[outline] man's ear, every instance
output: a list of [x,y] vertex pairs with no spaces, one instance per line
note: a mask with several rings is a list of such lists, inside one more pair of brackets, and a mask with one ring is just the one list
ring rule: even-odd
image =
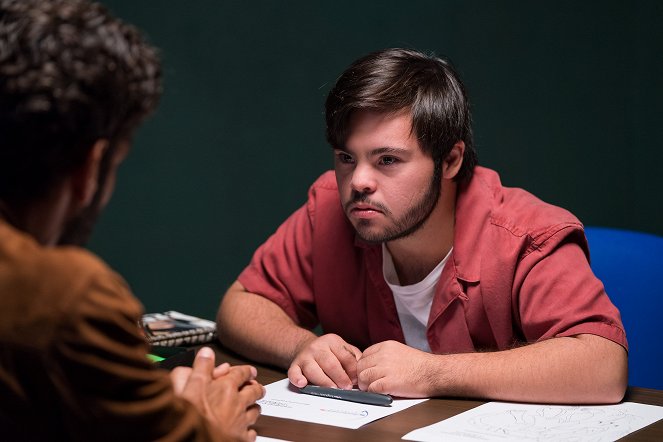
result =
[[465,146],[463,140],[456,142],[447,156],[443,161],[442,166],[442,177],[445,179],[451,179],[455,178],[459,171],[462,165],[464,156]]
[[82,206],[89,205],[97,190],[98,186],[98,180],[102,159],[109,145],[108,139],[98,139],[88,152],[84,162],[72,177],[73,194],[76,202]]

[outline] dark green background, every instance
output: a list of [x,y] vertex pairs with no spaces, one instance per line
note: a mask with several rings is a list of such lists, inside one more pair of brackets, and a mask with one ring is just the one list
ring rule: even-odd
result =
[[392,46],[410,47],[450,57],[465,80],[473,106],[475,134],[481,164],[499,170],[506,185],[524,187],[549,202],[568,208],[587,225],[603,225],[663,234],[662,180],[663,98],[663,1],[574,1],[522,2],[464,1],[273,1],[233,2],[214,0],[105,0],[112,12],[143,29],[150,41],[161,49],[165,72],[165,92],[160,108],[138,133],[132,153],[120,171],[116,193],[94,236],[90,247],[124,275],[148,311],[175,309],[211,318],[224,291],[250,259],[253,251],[294,209],[304,202],[309,184],[332,163],[323,132],[323,102],[332,84],[350,62],[369,51]]

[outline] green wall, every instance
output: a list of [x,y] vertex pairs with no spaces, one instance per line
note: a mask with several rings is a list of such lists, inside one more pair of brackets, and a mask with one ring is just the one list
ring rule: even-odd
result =
[[523,1],[519,2],[437,1],[269,1],[235,2],[213,0],[105,0],[112,12],[143,29],[152,43],[161,48],[165,72],[165,93],[158,111],[137,134],[133,151],[120,172],[116,192],[93,237],[91,247],[124,275],[148,311],[175,309],[212,318],[223,292],[251,258],[252,252],[305,198],[308,185],[333,163],[323,135],[323,102],[337,75],[353,60],[369,51],[392,46],[411,47],[451,58],[467,84],[473,108],[480,163],[500,171],[505,185],[525,187],[543,199],[572,210],[585,224],[611,226],[663,234],[663,154],[663,1]]

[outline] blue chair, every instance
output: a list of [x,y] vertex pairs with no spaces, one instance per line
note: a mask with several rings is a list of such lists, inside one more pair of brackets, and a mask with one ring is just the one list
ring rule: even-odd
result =
[[596,276],[601,279],[612,302],[619,308],[626,331],[629,344],[629,370],[628,383],[632,386],[663,389],[663,237],[639,232],[601,227],[585,227],[585,233],[589,243],[591,266]]

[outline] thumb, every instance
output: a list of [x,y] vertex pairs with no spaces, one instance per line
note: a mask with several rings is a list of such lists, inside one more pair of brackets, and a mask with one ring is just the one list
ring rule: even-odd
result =
[[208,347],[202,347],[198,352],[195,357],[192,368],[192,374],[203,375],[206,377],[211,377],[214,369],[215,361],[215,356],[213,350]]
[[296,387],[301,388],[307,385],[308,381],[306,377],[303,374],[300,367],[296,364],[292,364],[288,371],[288,377],[291,383]]

